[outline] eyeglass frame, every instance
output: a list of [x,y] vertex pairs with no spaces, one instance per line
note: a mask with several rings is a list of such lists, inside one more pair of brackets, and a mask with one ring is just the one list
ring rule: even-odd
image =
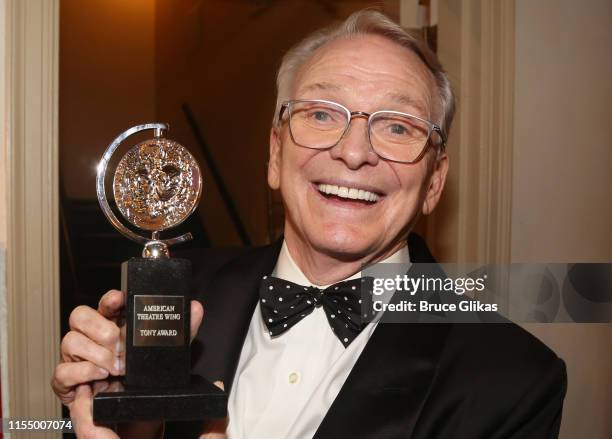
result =
[[[351,111],[343,105],[333,101],[317,99],[296,99],[282,102],[279,110],[278,121],[280,123],[286,110],[289,115],[289,130],[292,141],[299,146],[310,149],[325,150],[331,149],[340,143],[348,131],[351,123],[354,117],[367,117],[367,131],[370,148],[376,155],[385,160],[399,163],[412,164],[419,162],[423,157],[432,145],[431,136],[432,132],[437,132],[443,142],[437,145],[441,150],[445,149],[447,140],[446,136],[440,126],[432,122],[417,116],[407,113],[391,110],[379,110],[371,113],[360,111]],[[372,143],[371,138],[371,122],[374,116],[381,113],[387,113],[414,118],[428,125],[429,127],[428,135],[422,150],[414,160],[410,161],[404,161],[391,159],[384,156],[377,152]],[[297,142],[294,137],[290,122],[291,118],[291,104],[305,102],[329,104],[337,106],[345,111],[347,118],[346,126],[337,142],[330,146],[321,148],[305,146]]]

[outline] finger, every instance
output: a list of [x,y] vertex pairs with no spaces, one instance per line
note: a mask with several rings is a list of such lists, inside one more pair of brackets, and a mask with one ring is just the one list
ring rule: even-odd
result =
[[125,355],[126,349],[125,345],[126,337],[126,324],[124,323],[120,328],[120,333],[119,340],[117,343],[115,350],[115,354],[118,356],[124,357]]
[[85,360],[90,362],[97,366],[105,369],[110,373],[114,375],[120,375],[124,374],[124,360],[123,356],[119,356],[107,348],[96,343],[79,332],[74,331],[70,331],[64,337],[61,343],[61,353],[63,362],[79,362]]
[[109,374],[107,370],[99,367],[88,361],[81,361],[79,362],[72,362],[60,363],[55,369],[51,384],[54,391],[65,404],[71,401],[64,401],[64,396],[70,395],[72,398],[74,395],[74,386],[96,380],[101,380],[107,378]]
[[222,381],[215,381],[213,384],[217,387],[222,390],[224,390],[224,382]]
[[122,291],[116,290],[110,290],[102,296],[99,302],[98,307],[98,312],[107,318],[112,319],[120,317],[122,311],[124,307],[124,295]]
[[125,390],[125,388],[122,382],[120,381],[114,380],[116,381],[112,381],[107,389],[108,392],[120,392]]
[[195,300],[191,300],[191,326],[190,328],[191,340],[193,340],[197,334],[199,328],[203,319],[204,311],[202,304]]
[[109,381],[105,380],[100,380],[102,381],[95,381],[92,385],[93,389],[92,390],[94,396],[100,393],[104,392],[108,389],[110,384]]
[[76,388],[74,401],[70,405],[70,415],[75,433],[77,437],[86,437],[87,431],[93,429],[93,423],[91,405],[92,393],[89,385],[85,384],[81,384]]
[[114,352],[117,348],[120,335],[120,331],[118,326],[113,321],[109,320],[95,310],[87,306],[81,305],[74,309],[70,315],[69,322],[70,329],[80,332],[90,339]]
[[118,438],[118,436],[110,429],[94,425],[92,415],[92,390],[88,384],[81,384],[76,388],[74,401],[70,406],[70,415],[75,432],[77,437],[82,437],[102,439]]

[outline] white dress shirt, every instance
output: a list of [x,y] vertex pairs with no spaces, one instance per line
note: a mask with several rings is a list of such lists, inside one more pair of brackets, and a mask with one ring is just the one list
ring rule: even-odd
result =
[[[229,424],[226,432],[229,439],[285,438],[305,438],[313,436],[340,390],[375,328],[376,320],[367,325],[346,349],[332,331],[322,306],[317,308],[286,332],[276,337],[271,337],[262,319],[260,308],[256,305],[241,353],[228,403]],[[272,275],[305,286],[313,285],[294,262],[284,242]],[[382,262],[409,263],[408,247],[404,247]],[[347,279],[359,278],[359,272]]]

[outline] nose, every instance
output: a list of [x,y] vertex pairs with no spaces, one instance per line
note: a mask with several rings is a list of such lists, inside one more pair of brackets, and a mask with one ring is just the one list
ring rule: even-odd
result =
[[352,170],[356,170],[365,165],[375,166],[378,162],[379,158],[371,147],[368,136],[367,117],[354,116],[347,131],[338,144],[331,148],[330,153],[333,159],[343,161],[348,168]]

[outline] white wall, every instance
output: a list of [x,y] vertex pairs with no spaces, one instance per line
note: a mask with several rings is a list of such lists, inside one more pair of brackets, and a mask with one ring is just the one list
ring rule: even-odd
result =
[[612,2],[605,0],[576,1],[572,0],[516,0],[516,69],[513,219],[513,256],[515,260],[576,261],[612,261],[612,48]]
[[[608,0],[516,0],[515,120],[513,174],[512,259],[517,262],[612,261],[612,3]],[[562,438],[612,438],[612,329],[611,325],[541,325],[528,328],[557,352],[567,362],[569,382],[561,434]]]

